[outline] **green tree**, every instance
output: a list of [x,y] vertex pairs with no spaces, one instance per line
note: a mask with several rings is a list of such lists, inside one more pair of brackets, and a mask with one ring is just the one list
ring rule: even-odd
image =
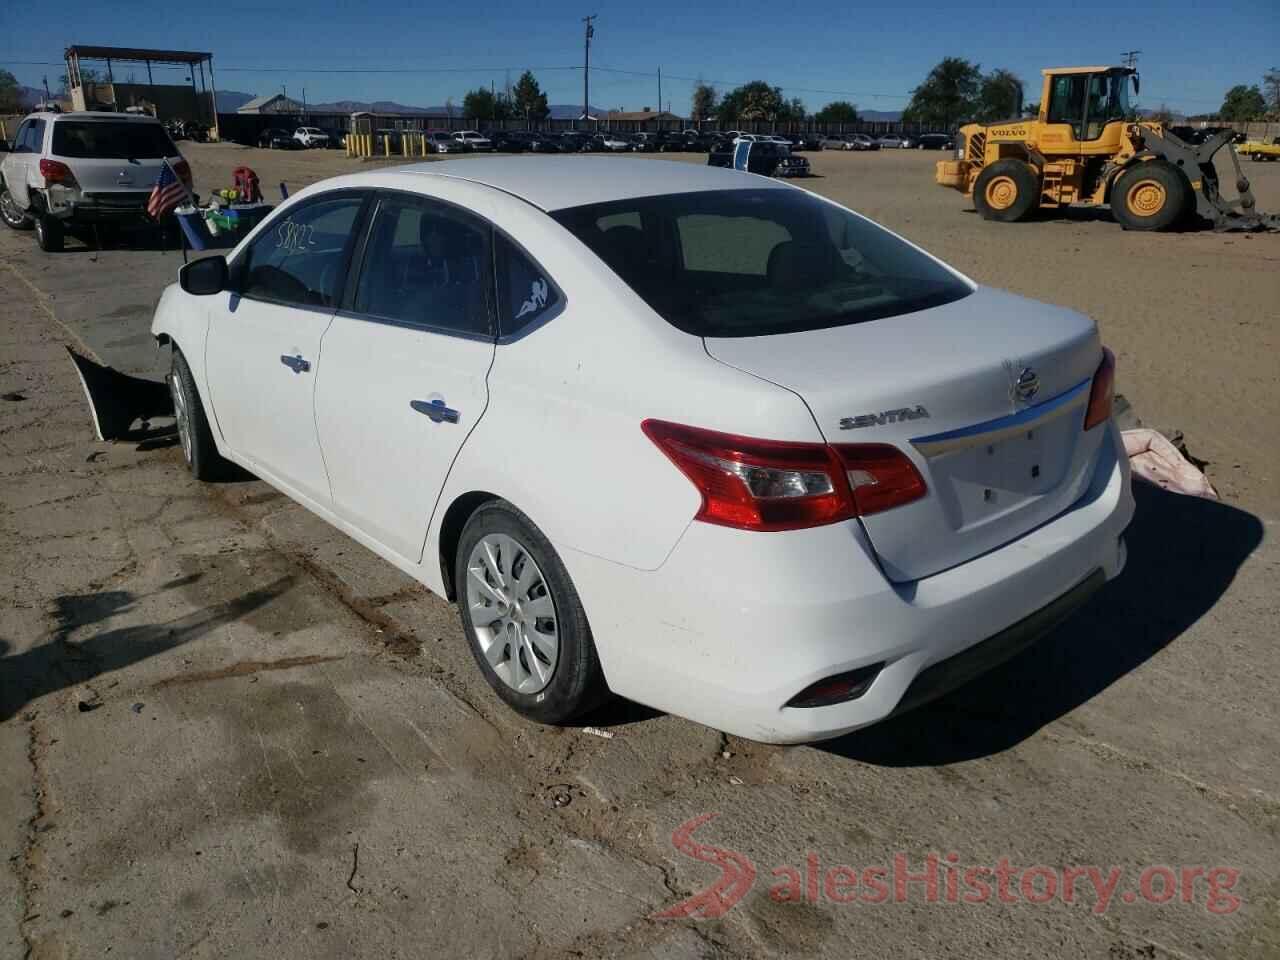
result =
[[1024,86],[1021,79],[1009,70],[997,69],[982,77],[979,99],[977,118],[984,123],[1020,117]]
[[959,121],[977,115],[982,77],[980,66],[962,58],[947,57],[934,66],[920,86],[916,88],[902,118],[906,122],[916,122],[944,129],[951,129]]
[[778,119],[784,119],[792,121],[800,121],[805,119],[807,115],[807,110],[804,104],[800,98],[793,98],[785,104],[785,117],[780,115]]
[[541,120],[549,114],[547,98],[531,71],[525,70],[513,88],[513,104],[515,115],[530,120]]
[[1226,94],[1218,115],[1224,120],[1240,122],[1261,119],[1266,112],[1267,106],[1265,98],[1257,85],[1248,86],[1241,84],[1232,87]]
[[1023,111],[1023,116],[1033,118],[1038,117],[1040,110],[1040,103],[1036,102],[1024,104]]
[[507,119],[510,114],[510,104],[502,93],[495,94],[487,88],[476,88],[465,95],[463,101],[463,112],[466,117],[478,120],[494,121]]
[[717,111],[718,120],[730,123],[740,121],[761,121],[791,118],[792,105],[784,100],[780,87],[769,86],[765,81],[754,81],[736,88],[723,96]]
[[816,121],[824,123],[856,123],[858,119],[856,106],[848,101],[836,101],[829,103],[813,116]]
[[691,118],[695,121],[702,121],[710,118],[716,110],[717,98],[717,92],[712,86],[699,82],[694,89],[691,101]]
[[19,87],[16,77],[10,72],[6,70],[0,70],[0,113],[17,113],[19,109]]
[[1280,68],[1272,67],[1263,77],[1263,88],[1265,92],[1266,108],[1273,113],[1280,114]]

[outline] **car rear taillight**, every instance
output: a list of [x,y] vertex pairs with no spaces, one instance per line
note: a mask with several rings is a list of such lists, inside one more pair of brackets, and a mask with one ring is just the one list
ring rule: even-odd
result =
[[925,482],[911,460],[897,448],[886,444],[842,444],[833,446],[845,468],[845,473],[859,516],[867,516],[923,498],[927,491]]
[[189,190],[192,186],[192,173],[188,162],[184,160],[178,160],[171,165],[174,172]]
[[69,186],[77,186],[77,181],[70,167],[60,161],[48,159],[39,159],[39,171],[47,186],[59,183]]
[[1104,346],[1102,360],[1094,375],[1089,398],[1083,429],[1088,430],[1111,419],[1114,394],[1115,362],[1114,354]]
[[655,420],[643,421],[642,430],[694,484],[704,500],[694,519],[741,529],[767,531],[799,529],[837,522],[905,503],[924,495],[924,481],[903,453],[887,445],[840,445],[764,440]]

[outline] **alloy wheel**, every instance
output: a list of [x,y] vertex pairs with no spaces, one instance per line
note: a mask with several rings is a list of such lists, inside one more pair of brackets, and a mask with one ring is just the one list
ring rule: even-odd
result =
[[10,227],[17,228],[26,224],[27,215],[17,208],[16,203],[7,189],[0,188],[0,215]]
[[537,694],[551,682],[560,654],[560,641],[555,603],[546,580],[536,561],[524,546],[508,535],[495,533],[484,536],[473,548],[467,561],[466,600],[469,614],[481,651],[494,672],[507,686],[521,694]]
[[170,375],[168,379],[174,408],[175,421],[184,456],[189,465],[192,461],[192,442],[189,409],[181,377],[175,373]]

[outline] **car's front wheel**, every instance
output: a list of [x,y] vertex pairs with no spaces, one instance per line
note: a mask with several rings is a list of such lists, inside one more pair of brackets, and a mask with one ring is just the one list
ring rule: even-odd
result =
[[189,366],[180,350],[174,347],[168,382],[174,409],[175,423],[184,458],[193,475],[200,481],[212,481],[226,478],[232,472],[232,465],[218,453],[209,422],[204,410]]
[[34,225],[32,217],[27,213],[19,208],[16,202],[6,188],[0,186],[0,219],[4,220],[5,224],[12,229],[19,230],[30,230]]
[[552,545],[528,517],[506,501],[494,500],[480,507],[464,526],[455,560],[455,580],[462,623],[473,655],[488,683],[504,701],[524,716],[543,723],[563,723],[592,710],[609,695],[586,616],[572,581]]

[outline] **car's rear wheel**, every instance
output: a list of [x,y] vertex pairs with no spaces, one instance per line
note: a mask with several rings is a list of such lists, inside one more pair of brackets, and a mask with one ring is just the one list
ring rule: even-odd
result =
[[19,230],[30,230],[34,225],[33,218],[27,213],[19,208],[7,189],[0,186],[0,219],[4,220],[5,224],[12,229]]
[[40,249],[46,252],[60,252],[64,249],[65,235],[62,223],[55,218],[46,214],[35,215],[35,228],[37,240]]
[[564,723],[597,707],[609,695],[586,616],[571,579],[550,542],[524,514],[507,502],[498,500],[484,504],[471,516],[463,530],[455,560],[455,581],[461,618],[471,651],[487,682],[504,701],[524,716],[543,723]]
[[175,423],[184,457],[193,475],[200,481],[215,481],[229,476],[233,465],[219,454],[189,366],[180,350],[174,347],[168,383],[174,408]]

